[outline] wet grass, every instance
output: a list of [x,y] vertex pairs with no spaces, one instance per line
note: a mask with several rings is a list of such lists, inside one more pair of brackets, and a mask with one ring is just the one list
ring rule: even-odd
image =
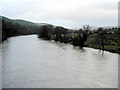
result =
[[[105,34],[104,41],[104,50],[116,53],[120,53],[120,34]],[[98,40],[97,33],[92,34],[90,35],[85,43],[85,46],[88,47],[97,49],[101,49],[99,47],[98,41],[99,42]]]

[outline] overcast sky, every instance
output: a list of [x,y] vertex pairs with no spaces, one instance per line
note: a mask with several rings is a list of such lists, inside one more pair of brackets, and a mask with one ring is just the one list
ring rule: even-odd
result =
[[[3,0],[0,2],[2,9],[2,13],[1,15],[14,19],[22,19],[34,22],[45,23],[50,23],[50,24],[63,26],[69,28],[73,28],[73,29],[82,27],[84,25],[88,24],[92,26],[117,26],[118,12],[118,1],[120,0]],[[0,14],[1,12],[1,7],[0,9]]]

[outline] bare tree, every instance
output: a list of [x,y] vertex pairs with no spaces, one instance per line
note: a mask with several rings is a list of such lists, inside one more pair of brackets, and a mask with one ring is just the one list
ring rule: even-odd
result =
[[84,30],[86,34],[90,34],[91,27],[88,25],[84,25],[83,27],[83,31]]
[[83,28],[85,30],[90,30],[92,28],[88,25],[84,25]]
[[104,37],[105,39],[104,35],[105,33],[103,28],[98,28],[98,40],[99,48],[104,51]]

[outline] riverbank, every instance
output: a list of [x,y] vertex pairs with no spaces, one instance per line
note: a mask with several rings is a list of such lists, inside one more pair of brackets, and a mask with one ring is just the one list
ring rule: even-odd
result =
[[[85,43],[84,47],[94,48],[94,49],[101,49],[99,48],[99,45],[95,44],[96,35],[94,34],[94,35],[90,35],[90,36],[88,36],[87,41]],[[108,51],[113,53],[117,53],[120,54],[120,46],[116,44],[116,45],[113,45],[113,42],[112,43],[109,43],[109,45],[106,45],[104,46],[104,51]],[[113,39],[114,42],[115,40],[119,40],[118,37],[116,39],[115,38]],[[24,35],[17,35],[17,36],[24,36]],[[73,45],[71,42],[68,42]],[[12,37],[15,37],[15,36],[12,36]],[[9,39],[7,38],[6,40]],[[63,43],[65,43],[63,42]],[[106,42],[106,43],[108,43]],[[33,34],[32,34],[33,35]],[[10,37],[9,37],[10,38]],[[115,39],[115,40],[114,39]],[[110,45],[111,44],[111,45]]]
[[[120,34],[105,34],[105,37],[103,41],[104,41],[104,51],[107,51],[115,53],[119,53],[120,55]],[[88,37],[86,42],[85,43],[85,47],[88,47],[96,49],[100,49],[98,42],[97,34],[95,33],[93,34],[92,34],[89,36]]]
[[[108,51],[113,53],[117,53],[120,54],[120,51],[119,50],[115,50],[114,47],[107,46],[109,47],[107,49],[105,46],[104,51]],[[92,49],[97,49],[101,50],[99,47],[92,46],[94,47],[90,46],[86,46],[84,47],[94,48]],[[103,51],[104,50],[102,50],[102,51]]]
[[75,46],[85,47],[83,46],[88,47],[98,49],[105,51],[108,51],[116,53],[120,53],[120,35],[119,31],[120,29],[118,28],[114,29],[110,29],[98,28],[97,30],[93,31],[90,30],[89,26],[87,26],[83,29],[78,30],[74,30],[70,31],[70,30],[59,26],[55,27],[51,26],[47,27],[49,26],[43,26],[43,28],[42,26],[38,32],[37,31],[38,38],[43,38],[47,40],[53,40],[58,41],[62,43],[69,43]]

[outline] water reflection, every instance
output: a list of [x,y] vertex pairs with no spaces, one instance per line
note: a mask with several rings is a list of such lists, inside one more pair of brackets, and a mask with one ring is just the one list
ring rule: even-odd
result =
[[81,53],[85,53],[86,52],[85,49],[78,46],[73,46],[73,48],[77,51]]
[[2,47],[3,49],[3,88],[78,88],[114,88],[118,87],[118,78],[118,66],[117,68],[118,62],[118,55],[113,53],[105,52],[104,52],[103,56],[98,50],[90,48],[83,48],[75,47],[69,44],[65,44],[57,42],[38,39],[35,35],[32,35],[28,36],[22,36],[10,38],[9,40],[4,42]]

